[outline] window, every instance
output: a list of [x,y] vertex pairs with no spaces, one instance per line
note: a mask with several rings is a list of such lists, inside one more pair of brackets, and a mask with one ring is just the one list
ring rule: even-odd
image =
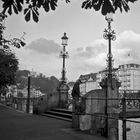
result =
[[130,64],[131,69],[133,66],[134,68],[134,64]]
[[139,68],[139,65],[136,65],[136,68]]
[[130,79],[128,79],[127,82],[130,82]]
[[128,84],[127,87],[130,87],[130,84]]

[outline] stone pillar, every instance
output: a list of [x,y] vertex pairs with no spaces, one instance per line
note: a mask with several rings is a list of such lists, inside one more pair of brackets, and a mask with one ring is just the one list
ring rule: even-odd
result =
[[[84,105],[83,106],[81,110],[81,112],[79,116],[79,124],[80,124],[79,126],[80,130],[84,131],[88,131],[93,134],[97,134],[102,135],[102,134],[104,130],[104,118],[100,116],[104,115],[104,111],[105,101],[101,99],[105,98],[104,95],[103,91],[102,89],[98,89],[96,90],[92,90],[88,92],[88,93],[84,95],[83,100],[80,102],[82,102],[80,106]],[[99,97],[99,101],[98,99]]]
[[[87,93],[78,101],[74,103],[73,114],[73,128],[79,129],[83,131],[89,131],[94,134],[105,136],[106,132],[108,132],[108,138],[111,140],[118,140],[118,120],[114,119],[109,119],[106,121],[105,117],[105,113],[109,116],[114,117],[118,117],[119,109],[119,100],[109,100],[106,102],[106,100],[104,100],[106,97],[110,99],[113,98],[118,99],[119,95],[118,89],[119,89],[120,84],[117,80],[112,78],[112,80],[111,84],[107,78],[102,80],[101,85],[102,89],[92,90]],[[107,102],[107,109],[105,108],[106,104]],[[106,126],[106,122],[108,122],[107,124]]]
[[67,84],[65,83],[61,83],[59,87],[59,107],[62,108],[67,108],[68,104],[68,94],[69,88]]
[[86,106],[86,102],[85,98],[81,97],[82,98],[73,99],[72,112],[72,127],[75,129],[80,130],[81,129],[80,126],[81,120],[81,116],[85,115]]
[[76,110],[76,103],[77,101],[73,99],[72,106],[72,128],[77,129],[78,131],[79,127],[79,115],[77,111]]
[[[108,78],[104,79],[103,79],[100,84],[103,90],[103,91],[106,95],[108,99],[115,98],[115,99],[119,99],[119,92],[120,82],[119,82],[114,78],[113,77],[111,81],[110,82]],[[118,120],[114,119],[109,119],[106,121],[105,130],[107,132],[107,136],[108,136],[110,140],[118,140]],[[105,110],[108,116],[114,117],[118,117],[119,111],[119,100],[107,100],[107,109],[106,111],[106,107],[105,105]]]

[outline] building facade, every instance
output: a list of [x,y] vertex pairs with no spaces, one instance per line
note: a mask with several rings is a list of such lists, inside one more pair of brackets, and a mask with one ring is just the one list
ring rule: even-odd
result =
[[[140,65],[136,64],[131,64],[133,63],[129,64],[119,65],[119,67],[114,69],[113,70],[113,76],[116,76],[119,81],[120,83],[121,81],[121,87],[119,89],[120,91],[123,90],[137,91],[140,90]],[[108,71],[107,70],[103,70],[96,73],[92,73],[83,75],[80,75],[79,79],[83,82],[80,85],[80,90],[82,95],[83,95],[90,91],[91,90],[97,89],[101,89],[100,84],[101,80],[105,77]]]
[[81,75],[80,75],[79,79],[80,79],[82,83],[80,85],[80,89],[81,95],[83,95],[90,91],[94,89],[100,89],[101,88],[100,85],[100,75],[97,73],[89,73],[91,74]]
[[140,65],[136,64],[132,64],[132,63],[130,64],[120,65],[118,71],[118,76],[121,83],[120,91],[121,90],[140,90]]

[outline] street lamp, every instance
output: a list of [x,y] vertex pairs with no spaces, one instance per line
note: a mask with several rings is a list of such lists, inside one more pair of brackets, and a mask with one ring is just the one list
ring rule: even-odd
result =
[[66,82],[67,82],[66,79],[66,72],[65,63],[65,59],[68,58],[68,52],[66,51],[66,47],[68,44],[67,45],[68,40],[68,36],[67,38],[66,34],[65,32],[62,38],[61,37],[62,41],[62,44],[63,48],[61,52],[60,51],[60,56],[63,60],[62,75],[62,76],[59,86],[59,107],[62,108],[66,108],[68,101],[68,92],[69,88]]
[[104,39],[108,40],[108,48],[109,46],[108,51],[108,56],[107,54],[108,60],[107,59],[108,65],[108,67],[107,65],[108,69],[108,75],[107,75],[109,80],[112,86],[112,66],[113,68],[112,64],[113,60],[112,59],[113,56],[111,50],[111,40],[114,40],[112,41],[116,40],[115,31],[111,29],[111,22],[113,22],[113,13],[108,13],[105,18],[108,24],[108,27],[104,30],[104,34],[103,35]]
[[[108,24],[108,27],[104,30],[104,34],[103,35],[104,39],[108,40],[108,52],[107,59],[108,57],[107,62],[108,63],[107,66],[108,72],[106,76],[107,76],[107,82],[108,80],[107,85],[108,88],[107,89],[111,90],[112,88],[112,66],[113,68],[112,63],[113,60],[112,59],[113,56],[111,50],[111,40],[114,40],[112,41],[116,40],[116,38],[114,30],[111,29],[111,22],[113,22],[113,13],[108,13],[105,18]],[[106,121],[105,119],[106,123],[105,122],[106,126],[105,124],[106,133],[106,137],[108,137],[108,117],[107,119],[108,115],[108,102],[107,97],[108,99],[108,90],[106,90],[105,99],[106,97],[105,104],[105,111]]]
[[66,83],[66,74],[65,63],[65,59],[68,58],[68,52],[66,50],[67,43],[68,41],[68,36],[67,38],[66,33],[64,33],[64,36],[60,39],[62,39],[62,43],[63,49],[60,53],[60,57],[63,58],[63,64],[62,73],[62,77],[61,81],[62,83]]
[[28,83],[27,92],[28,90],[27,95],[27,101],[26,112],[29,113],[30,111],[30,86],[31,74],[29,72],[28,77]]
[[62,45],[65,46],[66,46],[68,41],[68,36],[67,38],[66,33],[63,34],[65,35],[61,38],[62,40]]

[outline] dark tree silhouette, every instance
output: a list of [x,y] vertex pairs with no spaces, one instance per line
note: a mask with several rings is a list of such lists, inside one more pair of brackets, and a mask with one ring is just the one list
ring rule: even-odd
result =
[[[42,8],[46,11],[44,12],[49,12],[51,10],[55,10],[57,6],[58,0],[2,0],[3,4],[3,6],[2,4],[3,9],[2,13],[6,14],[6,12],[10,15],[12,15],[12,13],[18,14],[19,13],[23,10],[24,4],[25,6],[24,10],[25,20],[28,21],[31,19],[31,15],[33,19],[36,22],[38,22],[39,18],[39,14],[38,10],[41,8]],[[71,2],[69,0],[65,0],[66,4],[67,3]]]
[[20,48],[25,46],[27,44],[21,40],[25,39],[22,37],[25,35],[25,31],[23,36],[21,37],[23,38],[18,39],[20,38],[14,38],[9,40],[4,38],[3,33],[6,27],[5,27],[3,23],[6,17],[7,17],[4,13],[0,13],[0,46],[1,46],[6,49],[8,49],[12,46],[17,47],[15,48]]
[[[48,93],[54,91],[55,89],[55,92],[59,84],[59,80],[56,77],[52,76],[50,78],[46,77],[42,74],[39,75],[34,77],[35,76],[31,76],[31,87],[36,88],[34,89],[39,89],[40,91],[44,93]],[[18,70],[16,75],[16,79],[17,87],[21,89],[25,88],[26,87],[27,87],[28,78],[27,80],[28,74],[31,72],[27,70]]]
[[8,49],[9,50],[4,49],[0,49],[0,90],[3,89],[5,88],[3,87],[7,87],[7,86],[15,84],[16,80],[15,75],[16,77],[16,72],[18,68],[18,60],[16,58],[14,53],[13,53]]
[[[28,23],[29,20],[30,22],[31,16],[35,22],[38,22],[39,20],[39,9],[42,8],[43,8],[45,12],[48,12],[52,10],[55,11],[58,5],[58,0],[2,0],[3,4],[3,6],[2,4],[3,9],[2,13],[12,15],[13,13],[17,14],[24,10],[24,13],[25,19]],[[122,12],[124,8],[124,11],[128,12],[128,10],[130,10],[128,3],[130,2],[133,3],[138,0],[83,0],[82,4],[82,8],[86,9],[90,9],[92,8],[96,11],[102,10],[101,11],[101,13],[104,15],[111,12],[115,13],[115,12],[118,8]],[[63,0],[67,3],[69,3],[71,1],[69,0]]]
[[127,13],[130,9],[128,4],[129,2],[133,3],[138,0],[85,0],[82,4],[82,8],[86,9],[90,9],[92,8],[96,11],[102,10],[101,11],[102,15],[106,15],[106,14],[111,12],[114,13],[116,13],[114,12],[118,9],[120,9],[120,12],[122,12],[124,8],[125,13],[126,11]]

